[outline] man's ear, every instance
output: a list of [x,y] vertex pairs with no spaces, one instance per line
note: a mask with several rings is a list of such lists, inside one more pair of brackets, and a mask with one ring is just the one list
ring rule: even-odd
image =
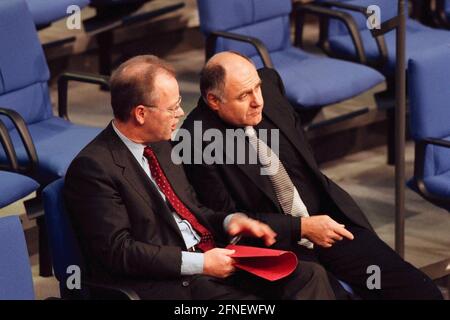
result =
[[206,97],[207,103],[210,107],[212,109],[215,111],[217,111],[220,107],[220,100],[217,96],[210,92],[208,92]]
[[146,111],[144,106],[140,105],[139,105],[132,109],[131,113],[132,119],[133,117],[138,124],[143,125],[145,121],[145,113]]

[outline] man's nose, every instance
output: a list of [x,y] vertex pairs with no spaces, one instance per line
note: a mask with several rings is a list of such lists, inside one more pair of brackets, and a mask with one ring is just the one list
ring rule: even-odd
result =
[[176,117],[179,118],[184,116],[185,114],[185,113],[182,107],[180,106],[177,110]]
[[254,93],[253,96],[252,103],[252,107],[256,108],[262,106],[263,102],[263,100],[262,95],[258,93]]

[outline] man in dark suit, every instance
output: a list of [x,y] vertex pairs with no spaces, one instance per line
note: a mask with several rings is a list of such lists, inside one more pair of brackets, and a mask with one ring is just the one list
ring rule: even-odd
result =
[[109,283],[113,283],[131,287],[144,299],[245,299],[268,298],[281,299],[333,299],[334,295],[326,276],[324,269],[308,263],[301,263],[299,268],[286,278],[272,283],[235,270],[232,250],[219,248],[229,242],[229,236],[242,234],[263,239],[266,245],[272,245],[275,241],[275,232],[265,224],[238,213],[226,212],[213,212],[200,204],[188,182],[182,166],[176,166],[171,160],[171,145],[169,140],[179,120],[184,114],[181,108],[181,98],[173,69],[155,56],[138,56],[122,64],[113,74],[111,80],[111,102],[115,118],[103,132],[81,151],[69,167],[65,182],[65,195],[66,205],[81,245],[90,278]]
[[[336,284],[335,277],[349,284],[360,297],[370,299],[438,299],[442,297],[438,289],[428,277],[401,258],[376,235],[364,214],[350,196],[336,184],[321,173],[302,129],[299,117],[285,97],[282,81],[276,71],[267,68],[256,70],[251,60],[234,52],[223,52],[212,57],[203,69],[201,79],[201,98],[197,107],[189,114],[182,127],[191,133],[191,154],[214,158],[203,161],[191,161],[183,157],[188,177],[203,204],[215,210],[269,213],[277,213],[286,219],[286,224],[292,226],[292,219],[297,217],[298,223],[293,232],[303,240],[294,246],[300,259],[313,261],[322,265],[329,271],[331,283]],[[213,149],[209,136],[218,135],[217,130],[226,138],[230,129],[242,132],[247,146],[244,159],[249,159],[252,151],[256,153],[258,161],[238,161],[242,154],[234,144],[236,139],[225,138],[223,147]],[[267,171],[271,164],[276,164],[276,170]],[[371,270],[379,270],[378,285],[376,276]],[[209,130],[216,130],[209,132],[207,140],[201,136]],[[268,132],[266,139],[256,132]],[[268,150],[271,145],[277,148]]]

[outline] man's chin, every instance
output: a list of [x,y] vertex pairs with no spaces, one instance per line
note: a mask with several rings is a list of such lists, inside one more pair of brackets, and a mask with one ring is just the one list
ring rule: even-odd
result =
[[255,115],[255,116],[251,118],[248,125],[255,126],[259,124],[261,122],[262,118],[262,114],[258,114],[260,115]]
[[173,129],[175,130],[171,130],[170,134],[168,134],[168,138],[164,139],[167,140],[171,140],[173,141],[176,136],[178,131],[176,130],[178,129]]

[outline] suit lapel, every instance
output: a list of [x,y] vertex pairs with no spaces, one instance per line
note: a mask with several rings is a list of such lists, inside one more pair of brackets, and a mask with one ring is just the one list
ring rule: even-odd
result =
[[109,141],[109,145],[115,164],[123,169],[123,176],[133,188],[137,194],[138,194],[142,197],[144,201],[155,214],[160,216],[182,239],[181,233],[167,205],[154,185],[154,184],[147,175],[123,142],[119,138],[110,124],[107,129],[110,136],[108,140]]
[[314,171],[317,169],[315,162],[312,155],[307,151],[305,137],[301,135],[295,130],[296,126],[295,119],[292,117],[288,117],[290,111],[280,112],[281,104],[279,106],[275,106],[266,104],[263,109],[263,114],[270,120],[271,120],[280,131],[291,143],[297,150],[305,160],[310,168]]
[[209,223],[204,216],[198,214],[197,209],[192,200],[190,192],[191,189],[183,168],[183,166],[178,166],[174,164],[171,158],[172,146],[171,142],[167,141],[150,144],[157,157],[159,163],[174,192],[181,201],[194,215],[198,219],[200,223],[206,227],[210,227],[211,231],[213,226],[209,226]]
[[[243,172],[256,186],[262,192],[268,197],[279,210],[282,210],[277,199],[270,181],[267,176],[261,174],[260,168],[258,165],[245,163],[243,164],[237,163],[236,157],[232,158],[228,155],[227,156],[225,145],[223,149],[224,155],[224,163],[227,158]],[[203,132],[208,129],[212,128],[220,130],[224,137],[226,137],[226,130],[229,126],[226,124],[201,100],[199,103],[198,107],[204,109],[203,113],[205,117],[202,122],[203,128]],[[245,139],[246,146],[246,150],[252,148],[247,139]]]

